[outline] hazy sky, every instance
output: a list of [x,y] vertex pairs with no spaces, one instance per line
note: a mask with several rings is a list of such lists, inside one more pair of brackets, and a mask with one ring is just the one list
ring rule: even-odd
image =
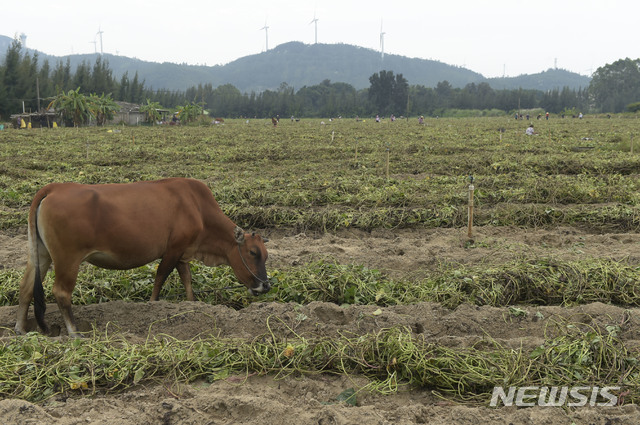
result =
[[640,45],[637,32],[640,3],[636,0],[530,0],[423,0],[417,1],[385,0],[354,1],[344,0],[202,0],[166,1],[110,0],[106,2],[32,0],[8,6],[3,14],[0,34],[11,37],[24,32],[27,36],[27,47],[57,56],[101,51],[98,29],[102,31],[102,49],[104,53],[118,54],[150,61],[208,65],[225,64],[241,57],[264,52],[266,45],[265,30],[261,30],[266,22],[269,49],[286,42],[298,40],[309,45],[315,41],[313,18],[317,18],[318,43],[342,43],[380,50],[380,35],[382,26],[385,53],[437,60],[451,65],[462,66],[490,77],[537,73],[555,66],[588,76],[599,67],[625,57],[640,58]]

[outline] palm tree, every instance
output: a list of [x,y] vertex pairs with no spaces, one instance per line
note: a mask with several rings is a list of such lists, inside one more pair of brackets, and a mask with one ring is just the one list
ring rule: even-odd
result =
[[58,115],[61,116],[65,124],[72,123],[73,126],[79,126],[88,121],[89,118],[94,116],[91,110],[88,98],[79,92],[80,88],[79,86],[76,90],[70,90],[66,93],[62,92],[57,95],[48,106],[48,110],[53,107]]
[[147,105],[140,105],[139,111],[145,114],[145,121],[148,123],[154,124],[161,119],[161,115],[158,111],[161,107],[160,103],[156,102],[151,102],[147,98]]
[[186,123],[194,121],[198,117],[203,114],[203,110],[202,106],[194,102],[190,102],[184,106],[178,106],[178,112],[180,119],[181,123]]
[[103,93],[100,97],[93,93],[89,98],[89,108],[92,114],[96,119],[97,125],[102,126],[109,120],[113,119],[114,115],[119,109],[119,107],[111,97],[110,93],[105,96]]

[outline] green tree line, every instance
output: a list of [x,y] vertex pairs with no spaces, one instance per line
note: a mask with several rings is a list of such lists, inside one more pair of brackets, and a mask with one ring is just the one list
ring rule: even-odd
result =
[[99,56],[93,65],[85,62],[72,71],[69,62],[60,61],[53,67],[46,61],[40,65],[37,53],[30,55],[23,52],[19,40],[15,40],[6,52],[5,61],[0,67],[0,117],[7,119],[10,114],[36,110],[47,106],[57,95],[74,90],[87,95],[110,95],[114,100],[141,104],[152,102],[165,108],[175,108],[185,104],[200,104],[214,116],[227,117],[263,117],[274,116],[319,117],[389,115],[421,115],[430,116],[445,115],[448,110],[496,110],[506,112],[539,108],[554,114],[571,110],[587,112],[623,112],[632,103],[640,101],[640,60],[625,59],[600,68],[595,73],[589,88],[574,90],[567,87],[544,92],[539,90],[509,89],[495,90],[487,83],[472,83],[460,88],[454,87],[447,81],[439,82],[435,88],[411,84],[401,75],[385,69],[370,76],[370,87],[358,91],[350,84],[325,80],[315,85],[303,87],[297,90],[283,82],[278,89],[259,92],[243,93],[229,83],[215,87],[211,84],[201,84],[183,92],[148,88],[138,75],[123,74],[119,79],[115,78],[106,61]]

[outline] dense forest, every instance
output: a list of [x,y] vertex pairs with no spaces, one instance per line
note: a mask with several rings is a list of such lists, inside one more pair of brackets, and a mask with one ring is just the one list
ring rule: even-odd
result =
[[149,88],[138,74],[130,75],[126,72],[117,80],[106,61],[99,55],[94,63],[82,62],[73,71],[69,61],[59,61],[52,67],[46,59],[41,64],[37,52],[31,55],[23,51],[20,41],[15,40],[8,49],[0,71],[0,117],[6,120],[10,114],[38,110],[47,106],[57,94],[73,90],[86,94],[110,95],[114,100],[140,104],[152,102],[171,109],[186,104],[197,104],[215,116],[240,117],[294,116],[298,117],[367,116],[379,114],[445,116],[465,110],[480,114],[508,113],[520,110],[542,109],[551,113],[600,112],[624,112],[630,104],[640,100],[640,60],[625,59],[600,68],[595,72],[588,88],[571,89],[567,87],[544,91],[528,89],[495,89],[487,82],[469,83],[462,87],[455,87],[446,80],[439,81],[436,86],[413,85],[401,74],[396,74],[391,70],[382,70],[366,76],[370,84],[367,88],[358,90],[350,84],[326,80],[295,90],[284,81],[278,89],[244,93],[231,84],[200,84],[182,91]]

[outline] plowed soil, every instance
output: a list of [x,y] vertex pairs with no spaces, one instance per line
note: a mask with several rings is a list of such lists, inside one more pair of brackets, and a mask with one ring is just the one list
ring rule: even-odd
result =
[[[424,423],[445,424],[510,423],[549,424],[636,424],[640,419],[638,406],[562,408],[537,407],[527,408],[505,407],[498,408],[456,403],[436,397],[429,389],[404,387],[395,394],[387,395],[365,391],[359,392],[356,407],[338,402],[335,398],[347,388],[361,388],[369,382],[364,377],[315,374],[283,377],[237,375],[209,384],[197,382],[168,387],[161,383],[137,386],[117,394],[55,399],[39,404],[10,399],[0,400],[0,423],[67,424],[206,424],[241,423],[280,424],[401,424]],[[640,346],[640,310],[595,303],[571,308],[555,307],[522,307],[531,314],[517,317],[508,314],[508,308],[482,307],[462,305],[452,311],[432,302],[383,308],[380,314],[373,314],[377,306],[341,306],[318,302],[302,306],[283,303],[255,303],[241,310],[198,302],[177,302],[133,303],[115,301],[73,308],[81,327],[103,329],[112,325],[133,342],[143,341],[151,334],[167,334],[184,340],[203,335],[249,338],[266,334],[268,316],[272,331],[284,336],[292,332],[305,337],[368,333],[392,326],[405,326],[430,340],[452,347],[465,347],[489,338],[511,347],[534,347],[540,345],[549,323],[560,318],[601,325],[624,323],[621,338],[632,347]],[[292,267],[320,259],[359,264],[378,269],[398,278],[419,278],[436,265],[445,262],[469,264],[502,264],[513,259],[552,256],[569,260],[588,257],[622,259],[634,264],[640,263],[640,234],[593,234],[570,228],[547,229],[487,228],[475,229],[475,249],[466,248],[466,229],[348,231],[332,234],[300,234],[280,230],[270,234],[268,268]],[[26,234],[0,234],[0,267],[20,269],[24,267],[26,256]],[[0,307],[0,338],[13,338],[16,306]],[[46,318],[50,325],[62,327],[61,316],[53,303],[48,309]],[[59,338],[66,338],[64,328]]]

